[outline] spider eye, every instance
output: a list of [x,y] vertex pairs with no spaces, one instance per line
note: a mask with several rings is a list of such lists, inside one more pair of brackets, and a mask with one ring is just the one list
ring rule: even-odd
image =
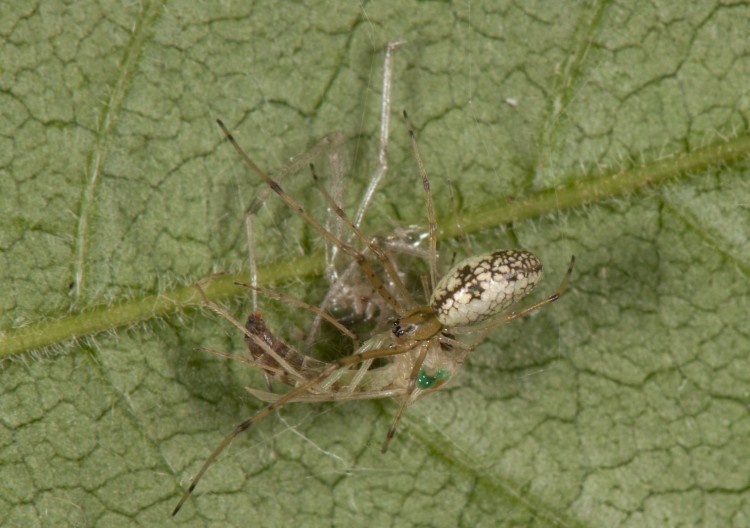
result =
[[393,323],[393,327],[392,331],[395,336],[400,337],[408,333],[413,333],[417,325],[412,324],[408,324],[404,326],[401,325],[401,320],[399,319]]

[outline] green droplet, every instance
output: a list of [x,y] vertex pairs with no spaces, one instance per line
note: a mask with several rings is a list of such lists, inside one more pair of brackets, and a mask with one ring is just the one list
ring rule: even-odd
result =
[[449,374],[446,370],[441,368],[436,370],[433,376],[427,374],[424,369],[421,369],[417,377],[416,383],[418,388],[422,390],[430,388],[434,386],[437,382],[441,382],[449,378]]

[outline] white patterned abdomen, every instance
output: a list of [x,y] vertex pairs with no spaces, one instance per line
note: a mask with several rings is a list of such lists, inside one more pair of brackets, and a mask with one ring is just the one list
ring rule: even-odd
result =
[[430,303],[439,320],[445,327],[464,326],[482,322],[502,313],[531,292],[542,276],[542,263],[534,254],[524,250],[504,250],[467,258],[452,268],[440,281],[432,294]]

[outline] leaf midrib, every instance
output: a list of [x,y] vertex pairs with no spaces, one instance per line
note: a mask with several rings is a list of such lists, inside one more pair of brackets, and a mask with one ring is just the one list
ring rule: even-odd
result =
[[[466,233],[472,233],[589,204],[603,202],[612,198],[697,177],[711,167],[727,166],[750,155],[750,135],[743,135],[729,141],[716,143],[688,153],[675,154],[670,157],[631,168],[599,172],[582,179],[572,176],[565,179],[574,183],[506,201],[499,206],[494,203],[485,203],[469,211],[460,218],[460,224]],[[201,307],[202,300],[196,289],[189,284],[165,290],[155,295],[131,298],[15,329],[9,330],[0,335],[0,359],[10,358],[22,353],[182,311]],[[322,272],[324,264],[322,255],[313,254],[282,263],[275,263],[259,270],[259,278],[265,284],[316,275]],[[247,293],[244,288],[233,283],[248,281],[247,273],[221,275],[207,282],[204,288],[209,299],[213,301],[236,297]],[[456,222],[442,222],[438,235],[442,240],[459,236],[459,229]]]

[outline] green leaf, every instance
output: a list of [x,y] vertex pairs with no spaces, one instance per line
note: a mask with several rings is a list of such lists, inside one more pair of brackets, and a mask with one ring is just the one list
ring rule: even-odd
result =
[[[175,521],[186,525],[329,526],[744,526],[748,524],[750,353],[747,325],[750,274],[748,154],[749,147],[750,6],[707,3],[611,2],[518,4],[413,2],[339,3],[52,3],[7,3],[2,12],[0,176],[0,329],[0,516],[7,525],[162,525],[202,461],[233,427],[261,407],[243,388],[263,385],[258,373],[198,349],[242,351],[242,338],[231,325],[203,308],[191,284],[216,272],[230,272],[207,285],[208,295],[241,319],[250,306],[233,281],[247,266],[242,212],[260,188],[213,123],[220,116],[259,165],[273,171],[324,134],[340,129],[350,139],[347,206],[353,208],[375,167],[383,48],[390,39],[409,41],[396,55],[389,175],[366,220],[366,232],[387,234],[397,226],[425,222],[424,201],[400,110],[409,110],[429,172],[447,256],[458,247],[446,181],[454,182],[463,227],[475,252],[518,245],[537,252],[548,271],[537,297],[554,291],[572,253],[578,259],[568,294],[549,308],[495,331],[471,356],[450,386],[411,407],[387,455],[378,451],[396,406],[389,401],[289,406],[238,438],[208,473]],[[263,280],[298,295],[320,287],[321,243],[288,209],[271,199],[258,218]],[[283,184],[316,214],[324,210],[305,173]],[[284,309],[266,301],[260,306],[281,334],[297,330]]]

